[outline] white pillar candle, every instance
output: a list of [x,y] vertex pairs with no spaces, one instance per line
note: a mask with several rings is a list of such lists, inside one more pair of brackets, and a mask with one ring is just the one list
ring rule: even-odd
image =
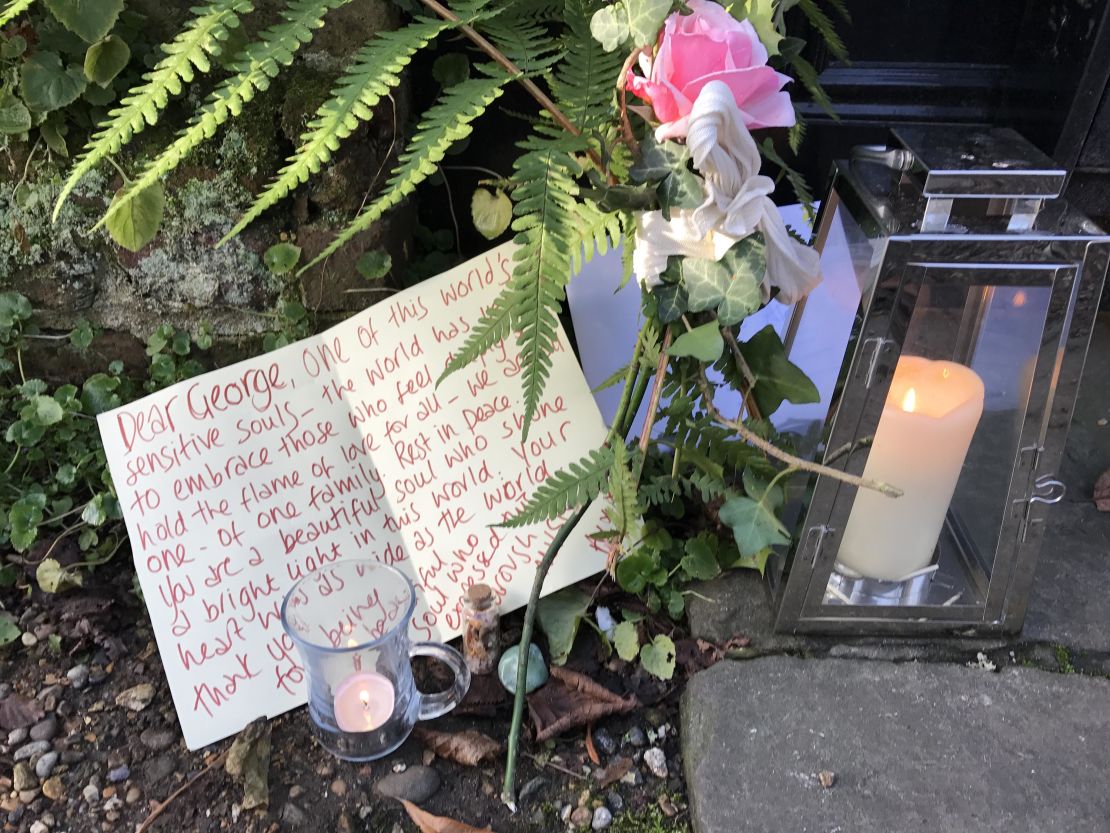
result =
[[838,552],[838,563],[865,577],[891,581],[900,580],[930,565],[975,430],[983,412],[984,386],[979,376],[967,366],[947,361],[936,361],[906,355],[899,359],[864,471],[864,477],[890,484],[904,491],[900,498],[891,498],[872,490],[859,488]]

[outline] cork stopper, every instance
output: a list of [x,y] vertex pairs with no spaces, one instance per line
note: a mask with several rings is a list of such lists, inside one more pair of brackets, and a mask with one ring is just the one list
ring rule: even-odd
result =
[[480,583],[471,586],[468,590],[467,595],[470,605],[476,610],[485,610],[492,606],[494,601],[494,595],[492,589],[488,584]]

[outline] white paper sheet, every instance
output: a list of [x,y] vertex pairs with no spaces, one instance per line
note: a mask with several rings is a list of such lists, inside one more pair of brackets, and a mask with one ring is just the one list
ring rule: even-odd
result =
[[[134,551],[135,563],[186,742],[192,750],[228,736],[261,715],[274,716],[305,702],[305,681],[298,654],[281,627],[279,611],[283,595],[301,575],[340,558],[375,558],[406,571],[421,595],[410,632],[414,639],[447,639],[461,633],[461,598],[468,586],[482,580],[493,587],[506,611],[526,604],[536,564],[557,530],[558,521],[512,531],[489,526],[513,514],[546,477],[602,443],[605,425],[563,333],[545,394],[525,444],[519,442],[524,411],[514,338],[435,388],[440,371],[511,274],[511,243],[388,299],[317,336],[253,359],[192,379],[100,416],[99,425]],[[603,569],[603,546],[586,538],[601,524],[601,506],[595,505],[557,558],[544,586],[548,593]]]

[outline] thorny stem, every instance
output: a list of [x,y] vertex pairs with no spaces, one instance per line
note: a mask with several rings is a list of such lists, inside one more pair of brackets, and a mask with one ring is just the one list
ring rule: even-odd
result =
[[[503,803],[515,812],[515,779],[525,701],[528,647],[533,633],[537,604],[546,576],[555,557],[571,533],[584,516],[590,505],[586,503],[564,522],[538,565],[525,615],[519,647],[517,676],[510,730],[507,742],[506,768],[501,796]],[[642,331],[624,380],[626,388],[606,440],[607,444],[615,440],[622,441],[641,405],[646,387],[647,374],[637,374],[645,340]]]
[[797,469],[826,476],[862,488],[867,488],[895,498],[903,496],[903,490],[882,482],[857,476],[820,464],[805,460],[778,448],[752,431],[738,419],[730,419],[721,414],[714,404],[711,385],[705,375],[704,368],[699,368],[699,383],[707,411],[717,422],[736,431],[742,438],[769,456],[777,459]]
[[[522,70],[483,36],[468,24],[461,23],[457,15],[437,0],[420,0],[423,4],[444,19],[458,24],[458,29],[483,52],[515,78],[525,89],[554,119],[564,130],[575,136],[581,136],[581,130],[571,122],[550,97],[530,79],[525,76]],[[604,172],[605,166],[603,160],[591,147],[586,152],[599,171]]]

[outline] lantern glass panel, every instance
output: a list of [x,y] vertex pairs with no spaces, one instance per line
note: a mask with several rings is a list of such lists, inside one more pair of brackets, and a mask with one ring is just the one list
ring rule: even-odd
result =
[[870,390],[846,469],[903,490],[902,497],[892,498],[871,490],[842,486],[833,515],[846,520],[831,531],[837,551],[827,581],[815,587],[822,605],[982,607],[986,602],[1022,430],[1027,415],[1045,322],[1052,298],[1051,271],[1016,269],[1011,280],[990,269],[991,278],[976,280],[976,271],[943,265],[910,264],[892,303],[890,337],[902,348]]

